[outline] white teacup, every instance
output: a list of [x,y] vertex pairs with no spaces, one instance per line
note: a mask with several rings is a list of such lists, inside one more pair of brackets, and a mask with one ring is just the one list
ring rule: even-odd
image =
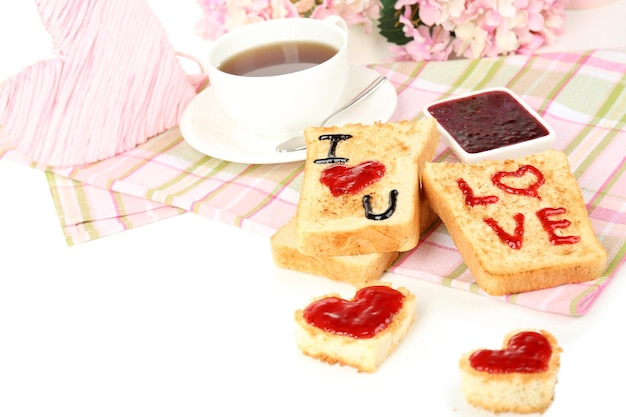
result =
[[[211,87],[224,111],[240,126],[259,135],[283,140],[301,133],[305,127],[319,125],[338,105],[346,84],[349,70],[348,57],[348,30],[346,22],[338,16],[330,16],[323,20],[306,18],[287,18],[263,21],[239,28],[221,36],[212,44],[208,56],[208,73]],[[226,61],[251,48],[262,48],[268,44],[298,42],[324,44],[338,51],[330,58],[307,68],[283,74],[263,76],[237,75],[224,71]]]

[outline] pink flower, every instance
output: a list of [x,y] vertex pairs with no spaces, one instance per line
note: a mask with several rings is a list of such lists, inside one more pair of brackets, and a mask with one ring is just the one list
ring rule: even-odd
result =
[[201,18],[194,27],[194,33],[204,39],[212,40],[226,32],[225,25],[227,11],[227,7],[224,2],[216,0],[197,0],[203,11]]
[[[392,19],[381,19],[381,23],[392,27],[381,28],[381,33],[388,37],[395,60],[446,60],[452,58],[480,58],[515,53],[529,53],[544,45],[552,43],[563,31],[565,6],[568,0],[396,0],[391,11],[383,9]],[[195,26],[195,33],[205,39],[211,39],[236,28],[256,21],[292,17],[307,17],[321,19],[329,15],[338,15],[344,18],[349,26],[362,25],[368,33],[381,12],[381,0],[197,0],[203,11],[202,16]],[[402,31],[398,37],[398,26]]]
[[406,56],[411,58],[414,61],[438,61],[447,60],[452,50],[450,41],[451,39],[450,33],[439,26],[432,28],[421,24],[416,30],[418,32],[414,34],[414,40],[403,46],[406,52]]
[[195,33],[203,39],[212,40],[224,33],[242,26],[259,21],[282,18],[300,17],[295,5],[289,0],[197,0],[203,11],[202,17],[196,24],[195,29]]
[[323,0],[314,10],[311,16],[313,18],[322,19],[330,15],[337,15],[342,17],[349,26],[363,24],[366,32],[369,33],[372,25],[372,19],[376,19],[379,17],[380,3],[376,0]]

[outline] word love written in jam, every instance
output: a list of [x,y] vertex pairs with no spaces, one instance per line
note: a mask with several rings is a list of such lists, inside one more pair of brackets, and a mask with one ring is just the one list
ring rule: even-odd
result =
[[[539,189],[545,182],[545,178],[542,172],[532,165],[522,165],[515,171],[499,171],[492,175],[491,181],[494,186],[509,194],[524,196],[541,200]],[[566,219],[557,217],[566,213],[566,209],[562,207],[557,208],[545,207],[540,209],[535,213],[547,235],[551,245],[575,244],[580,241],[580,236],[564,236],[557,233],[558,229],[564,229],[570,226],[571,222]],[[525,214],[517,212],[514,216],[515,228],[512,233],[506,232],[494,218],[484,218],[483,220],[495,233],[500,239],[513,249],[518,250],[522,247],[524,231]],[[457,184],[465,199],[465,203],[469,206],[486,205],[496,204],[500,199],[494,195],[475,196],[473,189],[463,178],[458,178]],[[532,175],[536,178],[535,182],[524,188],[516,188],[506,184],[506,177],[520,178],[526,175]]]
[[[328,154],[326,158],[316,159],[313,163],[320,164],[331,164],[321,172],[320,181],[329,188],[332,195],[336,197],[347,194],[358,194],[370,185],[375,183],[381,179],[385,174],[386,170],[385,165],[378,161],[373,160],[365,161],[353,166],[346,165],[349,159],[336,156],[337,145],[342,141],[352,138],[352,135],[346,134],[332,134],[328,135],[320,135],[319,140],[329,141],[330,145]],[[372,197],[369,193],[363,196],[362,201],[365,217],[371,220],[385,220],[392,216],[397,205],[398,191],[393,188],[389,194],[389,204],[387,209],[380,213],[373,212],[371,203]]]

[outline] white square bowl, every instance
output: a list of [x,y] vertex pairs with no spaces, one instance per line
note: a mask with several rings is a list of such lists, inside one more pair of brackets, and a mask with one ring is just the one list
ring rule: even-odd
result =
[[499,160],[515,158],[543,151],[552,147],[556,136],[554,130],[528,105],[509,89],[503,87],[481,90],[435,102],[424,108],[425,116],[436,118],[439,131],[450,148],[462,162],[471,163],[487,160]]

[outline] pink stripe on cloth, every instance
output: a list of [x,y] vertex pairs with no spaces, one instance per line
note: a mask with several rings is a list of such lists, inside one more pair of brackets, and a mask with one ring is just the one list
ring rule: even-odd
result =
[[[393,119],[414,119],[422,117],[422,107],[440,98],[482,88],[508,86],[542,114],[557,132],[556,147],[568,155],[572,169],[580,184],[594,229],[609,255],[609,263],[605,275],[592,282],[502,297],[502,301],[544,311],[575,316],[585,314],[619,271],[623,270],[626,251],[626,167],[623,146],[626,141],[626,76],[623,69],[626,64],[626,51],[585,51],[587,52],[420,63],[409,62],[373,65],[374,69],[388,77],[399,92],[398,103]],[[109,199],[118,200],[122,194],[187,211],[265,235],[269,237],[295,214],[303,172],[303,163],[252,165],[232,163],[198,153],[185,142],[178,129],[174,128],[123,154],[90,165],[54,169],[55,178],[62,177],[106,191]],[[417,247],[404,255],[389,269],[393,272],[489,297],[479,289],[452,242],[445,226],[439,223],[425,234]],[[14,150],[12,144],[0,133],[0,158],[18,161],[42,169]],[[456,161],[451,152],[441,143],[434,159],[440,161]],[[97,197],[85,194],[81,208],[90,209]],[[107,211],[112,218],[123,213],[119,205],[111,204]]]

